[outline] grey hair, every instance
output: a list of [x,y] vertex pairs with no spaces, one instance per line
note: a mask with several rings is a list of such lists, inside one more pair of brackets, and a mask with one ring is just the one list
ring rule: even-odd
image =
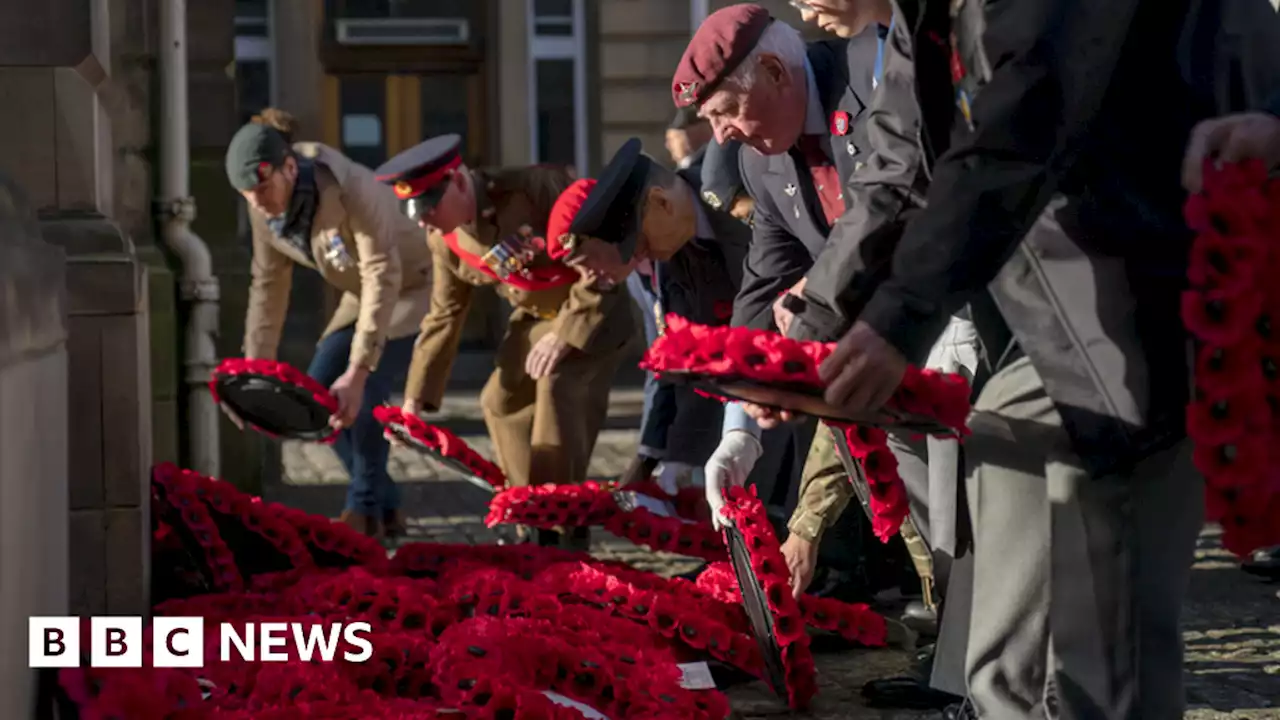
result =
[[789,72],[798,73],[802,71],[807,53],[806,44],[799,30],[784,22],[776,20],[769,25],[748,55],[730,75],[723,81],[722,88],[729,87],[741,93],[748,93],[753,87],[757,76],[761,57],[766,54],[777,56]]

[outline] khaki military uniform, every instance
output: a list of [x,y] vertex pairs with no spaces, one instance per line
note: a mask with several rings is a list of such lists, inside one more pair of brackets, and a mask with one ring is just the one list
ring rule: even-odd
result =
[[[531,292],[503,282],[462,260],[439,232],[431,232],[426,241],[436,259],[430,309],[423,321],[409,374],[406,397],[416,398],[425,410],[439,409],[475,288],[491,285],[514,306],[506,334],[498,351],[495,370],[482,392],[481,403],[499,463],[514,487],[538,483],[571,483],[585,481],[592,449],[607,414],[610,387],[626,346],[636,332],[626,290],[600,291],[584,281]],[[527,224],[537,236],[544,232],[553,202],[572,180],[564,170],[538,167],[496,173],[474,172],[478,211],[476,225],[454,233],[460,251],[479,258]],[[549,376],[534,381],[524,370],[528,351],[545,335],[553,332],[571,348]],[[538,254],[529,264],[530,268],[554,263],[543,253]]]
[[246,357],[275,359],[288,308],[294,264],[316,269],[325,280],[344,294],[323,335],[354,325],[356,330],[351,347],[351,363],[375,370],[386,341],[414,335],[430,304],[433,257],[422,242],[422,231],[400,211],[396,198],[370,171],[331,148],[317,143],[297,143],[293,150],[298,156],[315,160],[317,206],[311,226],[310,254],[272,233],[261,214],[251,210],[253,254],[244,346]]

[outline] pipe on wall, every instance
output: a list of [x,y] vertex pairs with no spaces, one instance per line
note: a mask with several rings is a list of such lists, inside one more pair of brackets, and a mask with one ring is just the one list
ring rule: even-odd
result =
[[187,0],[162,0],[159,4],[160,35],[159,62],[161,97],[160,197],[157,210],[163,240],[178,258],[181,265],[179,292],[187,311],[184,330],[184,390],[186,397],[188,467],[207,475],[220,476],[219,428],[220,412],[208,388],[208,380],[219,361],[215,341],[218,331],[219,309],[219,288],[209,248],[190,228],[195,216],[195,200],[190,195],[190,152],[187,51]]

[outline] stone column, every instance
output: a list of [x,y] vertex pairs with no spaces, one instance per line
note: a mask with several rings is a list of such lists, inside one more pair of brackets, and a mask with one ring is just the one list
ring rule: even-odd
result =
[[[62,249],[67,259],[66,290],[70,312],[67,341],[68,380],[45,402],[62,404],[61,419],[71,431],[72,445],[60,455],[70,466],[70,485],[58,517],[35,517],[28,520],[60,531],[64,556],[69,531],[73,550],[61,569],[71,597],[42,610],[46,614],[145,614],[149,604],[149,471],[152,456],[149,324],[146,272],[125,229],[131,226],[149,234],[149,179],[146,173],[115,173],[123,156],[120,144],[144,150],[149,141],[145,122],[135,125],[137,98],[111,80],[113,38],[135,33],[145,38],[146,23],[130,23],[130,13],[148,5],[142,0],[43,0],[38,3],[5,3],[0,9],[0,97],[11,111],[0,115],[0,168],[26,189],[45,241]],[[42,550],[36,539],[18,546],[33,554]],[[26,476],[21,482],[45,482],[45,478]],[[21,437],[7,422],[2,432]]]
[[8,639],[9,650],[0,655],[0,718],[30,717],[36,692],[36,674],[26,666],[27,617],[68,614],[68,450],[66,326],[63,253],[41,241],[34,215],[9,179],[0,177],[0,636]]

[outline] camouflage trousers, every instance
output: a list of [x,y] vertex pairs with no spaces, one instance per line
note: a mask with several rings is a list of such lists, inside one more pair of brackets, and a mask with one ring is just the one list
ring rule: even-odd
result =
[[[856,499],[870,518],[870,492],[860,464],[850,456],[843,435],[824,426],[815,436],[806,459],[796,511],[790,524],[790,530],[812,537],[819,534],[837,518],[851,500]],[[933,556],[927,537],[928,476],[924,443],[902,442],[895,439],[891,448],[902,461],[911,458],[912,462],[899,462],[910,503],[910,512],[899,529],[921,584],[923,600],[929,608],[936,608],[937,598]]]

